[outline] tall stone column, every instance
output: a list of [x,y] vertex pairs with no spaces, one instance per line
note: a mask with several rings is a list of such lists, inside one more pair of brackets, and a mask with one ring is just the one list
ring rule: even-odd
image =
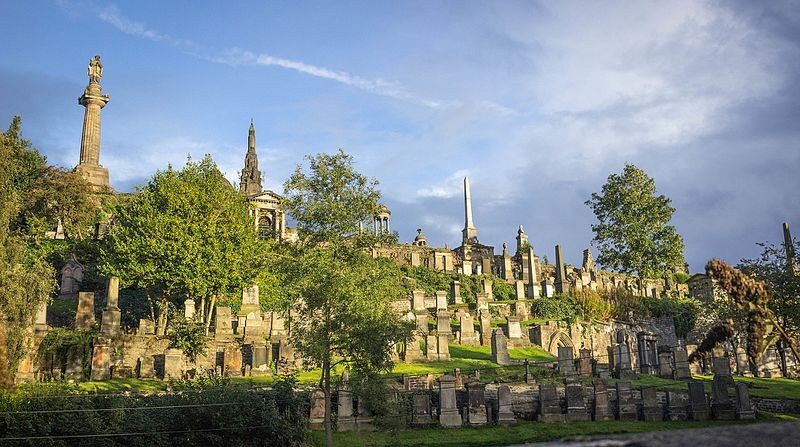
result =
[[83,94],[78,100],[79,104],[85,107],[79,162],[75,169],[78,173],[92,185],[95,190],[103,189],[109,186],[108,170],[99,164],[100,152],[100,110],[109,102],[109,95],[103,94],[99,83],[103,69],[99,55],[90,60],[88,69],[89,83]]

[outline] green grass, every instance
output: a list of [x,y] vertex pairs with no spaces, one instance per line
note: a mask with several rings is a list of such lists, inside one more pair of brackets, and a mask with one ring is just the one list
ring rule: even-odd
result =
[[[515,443],[552,441],[568,436],[585,435],[619,434],[651,431],[708,427],[748,423],[753,421],[721,421],[629,422],[617,421],[595,422],[546,423],[526,421],[521,421],[509,427],[489,426],[472,428],[450,429],[437,428],[406,430],[391,432],[346,432],[334,434],[334,444],[340,446],[367,447],[397,446],[401,447],[424,446],[437,447],[460,446],[467,447],[508,445]],[[767,413],[760,413],[756,422],[800,421],[800,417],[793,415],[775,415]],[[324,432],[314,432],[315,445],[324,445]]]

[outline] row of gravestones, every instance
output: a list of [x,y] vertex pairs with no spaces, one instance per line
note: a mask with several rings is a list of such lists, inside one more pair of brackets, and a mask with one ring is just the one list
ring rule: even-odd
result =
[[[558,347],[557,360],[558,372],[564,376],[596,376],[607,379],[612,375],[616,378],[623,380],[633,380],[637,376],[631,365],[631,357],[625,342],[609,348],[609,363],[603,363],[595,362],[591,355],[591,350],[583,348],[579,350],[579,357],[576,362],[572,347]],[[643,373],[657,374],[663,377],[681,380],[691,378],[686,348],[682,346],[671,347],[670,352],[659,353],[659,363],[655,364],[648,363],[646,368],[642,368]]]
[[[688,383],[688,395],[678,391],[666,391],[666,407],[659,402],[655,387],[641,387],[639,402],[635,397],[629,381],[619,381],[616,385],[616,403],[612,405],[605,379],[594,379],[593,384],[594,397],[592,406],[587,405],[583,385],[579,382],[567,381],[563,400],[555,384],[539,384],[539,402],[538,420],[544,422],[556,422],[622,420],[634,421],[639,420],[652,421],[707,420],[713,417],[718,420],[755,419],[755,413],[751,405],[747,384],[735,382],[736,399],[732,401],[728,392],[731,384],[725,377],[715,377],[712,383],[711,401],[705,393],[703,382],[692,381]],[[430,393],[413,393],[412,404],[411,425],[419,427],[438,425],[445,427],[478,426],[493,423],[502,425],[513,424],[516,420],[512,407],[512,395],[508,385],[500,385],[497,390],[497,406],[487,405],[485,383],[466,383],[467,402],[459,412],[456,395],[456,376],[446,375],[439,378],[439,407],[437,412],[432,406]],[[354,413],[352,395],[346,386],[339,390],[337,427],[339,431],[372,429],[372,419],[363,407],[360,398],[358,416]],[[312,428],[322,429],[324,418],[324,395],[321,390],[313,393],[310,420]]]

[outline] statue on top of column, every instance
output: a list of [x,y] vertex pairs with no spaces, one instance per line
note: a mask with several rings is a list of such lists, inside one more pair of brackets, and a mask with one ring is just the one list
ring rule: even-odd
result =
[[90,60],[88,68],[88,75],[90,83],[99,84],[99,81],[102,76],[103,69],[103,65],[100,61],[100,56],[96,55],[93,59]]

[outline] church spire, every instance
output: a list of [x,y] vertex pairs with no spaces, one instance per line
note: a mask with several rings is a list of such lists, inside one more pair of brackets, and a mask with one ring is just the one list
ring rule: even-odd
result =
[[239,187],[240,193],[247,195],[252,195],[262,193],[262,184],[261,173],[258,168],[258,161],[255,146],[255,131],[253,121],[251,120],[248,135],[248,146],[245,158],[244,168],[241,172],[240,184]]
[[464,189],[465,211],[465,227],[463,231],[463,244],[477,243],[477,230],[474,225],[472,215],[471,191],[468,177],[464,177]]

